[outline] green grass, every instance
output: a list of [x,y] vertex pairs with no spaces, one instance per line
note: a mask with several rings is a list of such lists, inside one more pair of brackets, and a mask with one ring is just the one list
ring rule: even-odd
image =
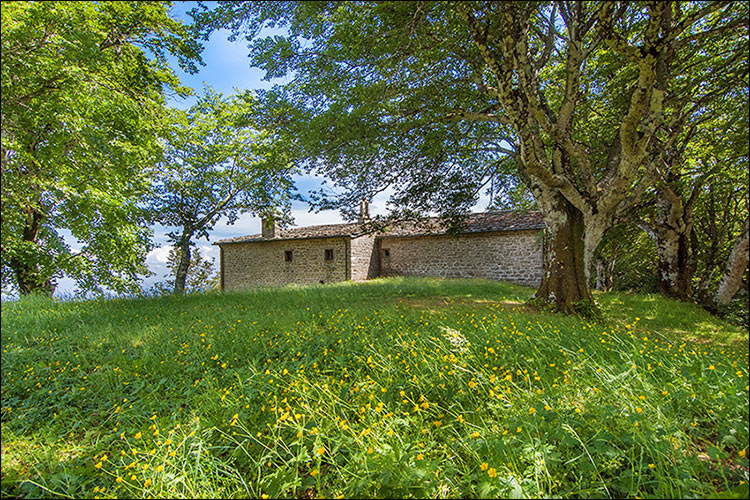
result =
[[55,497],[494,497],[711,497],[721,492],[744,493],[748,479],[748,334],[692,306],[653,296],[614,293],[598,296],[607,325],[522,308],[532,289],[486,281],[421,279],[391,279],[300,288],[269,289],[233,294],[83,302],[63,302],[34,298],[2,304],[2,496]]

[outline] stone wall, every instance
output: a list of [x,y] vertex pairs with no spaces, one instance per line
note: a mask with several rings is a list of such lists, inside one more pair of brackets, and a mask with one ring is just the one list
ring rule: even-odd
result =
[[[256,286],[283,285],[292,283],[301,284],[314,284],[348,280],[349,274],[348,237],[271,241],[229,244],[222,245],[222,268],[224,273],[223,280],[225,290],[234,290]],[[333,260],[325,261],[325,249],[333,249]],[[292,251],[292,262],[285,261],[285,253],[288,249]]]
[[449,278],[487,278],[512,282],[529,286],[538,286],[541,281],[543,268],[541,235],[539,230],[524,230],[450,236],[446,235],[406,237],[383,237],[380,244],[381,262],[381,275],[386,276],[431,276]]
[[350,246],[351,262],[351,271],[350,275],[352,280],[356,281],[374,278],[378,277],[379,270],[376,239],[375,235],[365,235],[351,238]]

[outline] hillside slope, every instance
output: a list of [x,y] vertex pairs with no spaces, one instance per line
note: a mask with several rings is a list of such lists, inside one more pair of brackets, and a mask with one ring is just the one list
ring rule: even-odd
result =
[[748,477],[748,334],[692,306],[653,296],[610,294],[599,296],[608,324],[542,313],[521,306],[533,289],[480,280],[392,279],[299,288],[271,289],[232,294],[84,302],[59,302],[35,298],[2,305],[2,494],[11,496],[136,497],[355,497],[626,496],[693,497],[746,488]]

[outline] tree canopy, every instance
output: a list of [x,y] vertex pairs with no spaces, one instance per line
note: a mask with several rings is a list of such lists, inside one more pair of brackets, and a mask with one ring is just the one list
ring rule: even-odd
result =
[[291,176],[295,171],[290,167],[284,143],[270,131],[257,128],[255,117],[257,107],[251,91],[226,98],[209,87],[190,110],[172,110],[168,131],[165,135],[165,155],[159,166],[159,174],[150,197],[154,220],[168,226],[177,226],[179,230],[167,234],[175,248],[178,260],[175,279],[175,292],[182,293],[191,260],[190,252],[195,238],[208,238],[209,232],[223,216],[232,225],[241,214],[248,212],[287,221],[294,192]]
[[[52,293],[57,279],[67,274],[84,290],[100,290],[105,286],[117,292],[138,290],[137,276],[145,271],[144,258],[150,246],[150,234],[139,199],[147,190],[151,172],[161,153],[157,140],[164,116],[164,92],[187,93],[167,63],[167,54],[174,55],[186,71],[195,71],[201,47],[185,26],[168,16],[169,2],[2,2],[2,282],[23,294],[34,292]],[[66,230],[81,244],[75,249],[63,238]]]
[[[748,5],[734,2],[488,2],[220,2],[218,9],[201,13],[204,26],[229,28],[248,37],[253,64],[266,70],[267,78],[290,76],[291,82],[262,94],[272,120],[298,139],[300,164],[328,176],[341,191],[317,203],[352,210],[359,199],[370,197],[390,187],[397,191],[390,199],[396,209],[418,211],[435,210],[446,216],[460,214],[476,202],[479,190],[488,185],[508,185],[509,176],[522,180],[546,215],[545,275],[536,297],[565,311],[575,310],[591,301],[589,274],[594,253],[605,232],[657,181],[658,167],[690,121],[747,76],[746,46]],[[256,37],[262,27],[286,27],[288,36]],[[714,69],[709,80],[698,81],[695,66]]]

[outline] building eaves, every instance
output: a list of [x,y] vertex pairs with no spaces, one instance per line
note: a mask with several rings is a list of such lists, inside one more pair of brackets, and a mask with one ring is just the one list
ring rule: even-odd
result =
[[[518,211],[492,211],[469,214],[465,220],[465,224],[458,229],[457,234],[466,234],[508,231],[543,229],[544,225],[541,212],[537,211],[522,212]],[[257,234],[220,240],[213,244],[217,245],[309,239],[317,239],[337,237],[356,237],[370,232],[363,226],[357,223],[349,223],[300,227],[282,230],[273,238],[263,238],[261,234]],[[380,237],[409,237],[447,234],[448,224],[436,217],[431,217],[417,222],[400,222],[389,226],[376,234]]]

